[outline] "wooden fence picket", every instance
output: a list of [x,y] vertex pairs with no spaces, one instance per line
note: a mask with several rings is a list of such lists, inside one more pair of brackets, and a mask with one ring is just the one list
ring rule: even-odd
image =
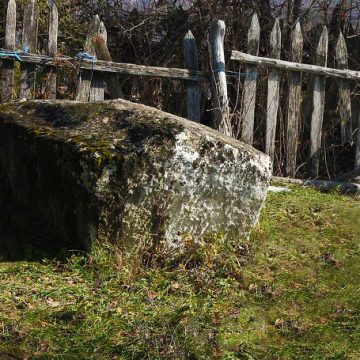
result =
[[221,20],[216,20],[211,23],[209,31],[209,41],[212,76],[212,84],[213,114],[213,127],[226,135],[231,136],[233,134],[229,116],[229,108],[227,87],[225,67],[224,41],[225,31],[225,23]]
[[[275,69],[271,69],[269,72],[268,84],[267,103],[267,110],[266,133],[266,152],[274,161],[275,145],[275,141],[277,122],[277,118],[280,94],[280,74],[279,70]],[[276,19],[272,30],[270,36],[270,57],[273,58],[279,59],[281,54],[281,31],[279,21],[280,20]]]
[[108,40],[108,35],[104,22],[101,21],[99,29],[99,34],[101,35],[104,40],[105,44],[107,44]]
[[[322,132],[322,128],[325,102],[325,94],[326,78],[315,74],[313,92],[313,108],[311,120],[310,156],[310,176],[314,177],[318,177],[320,156]],[[324,26],[319,41],[316,51],[315,61],[317,65],[326,67],[327,63],[328,47],[328,32],[326,26]]]
[[[22,45],[23,51],[27,51],[31,53],[36,53],[37,49],[38,37],[38,27],[39,11],[39,7],[36,0],[29,0],[24,10],[23,28],[22,39]],[[36,66],[31,64],[23,63],[21,64],[20,97],[22,99],[29,99],[34,98],[35,94],[35,86]]]
[[[290,72],[289,77],[289,92],[287,114],[286,145],[286,175],[289,176],[294,177],[297,169],[297,153],[299,133],[299,126],[301,102],[302,96],[301,92],[302,78],[302,72]],[[303,38],[300,24],[298,21],[292,34],[291,55],[291,61],[299,63],[302,62],[303,48]]]
[[[15,82],[14,81],[14,61],[10,60],[3,60],[2,63],[1,89],[1,101],[6,102],[11,100],[13,96]],[[5,41],[5,48],[11,51],[15,51],[16,41],[16,8],[17,8],[15,0],[9,0],[7,10],[6,24]]]
[[[240,118],[242,123],[241,136],[241,140],[249,144],[253,144],[254,126],[254,119],[256,99],[257,76],[257,71],[256,66],[250,65],[246,65],[245,72],[247,75],[244,82],[244,87],[242,99],[241,113]],[[260,38],[260,27],[257,14],[254,14],[251,21],[251,25],[248,33],[247,48],[247,53],[253,55],[258,55]],[[240,126],[239,126],[237,136],[239,137]]]
[[[103,101],[105,97],[105,86],[104,75],[100,72],[96,72],[96,70],[93,74],[93,78],[90,89],[90,97],[89,99],[91,102],[96,101]],[[107,31],[105,26],[103,22],[100,22],[98,33],[104,40],[105,45],[107,46]],[[94,55],[96,52],[95,50]]]
[[[106,42],[106,34],[102,32],[100,35],[93,37],[93,45],[96,52],[97,59],[109,62],[113,62],[108,48]],[[110,98],[113,99],[124,98],[124,95],[121,89],[118,77],[116,73],[103,73],[103,76],[105,83],[106,81],[107,89],[109,92]]]
[[360,168],[360,113],[359,115],[358,121],[357,134],[357,138],[355,156],[355,165],[354,167],[355,169]]
[[[76,98],[77,101],[82,101],[86,102],[90,100],[90,92],[92,91],[92,100],[94,100],[96,96],[97,83],[96,74],[94,77],[94,72],[90,70],[80,70],[80,74],[77,91]],[[100,31],[100,23],[101,25],[100,19],[98,15],[95,15],[90,23],[88,32],[84,47],[84,52],[85,52],[92,56],[95,56],[95,50],[92,44],[92,38],[97,35]],[[91,90],[93,80],[95,80],[93,84],[94,88]]]
[[[200,86],[198,82],[190,82],[190,81],[186,83],[187,97],[187,117],[188,119],[196,122],[200,122]],[[186,67],[190,70],[198,71],[198,55],[197,50],[196,41],[190,29],[185,36],[183,41]]]
[[[58,10],[56,4],[54,0],[49,0],[49,34],[47,54],[51,57],[55,57],[57,53],[58,41]],[[48,70],[47,74],[48,74],[46,82],[45,92],[47,99],[56,99],[57,81],[56,69],[57,68],[53,67]]]
[[[353,143],[352,136],[352,125],[351,104],[350,89],[350,85],[349,81],[343,80],[339,80],[338,86],[339,88],[339,99],[338,108],[340,117],[341,131],[341,141],[342,145],[347,143],[351,144]],[[335,54],[337,67],[339,69],[348,69],[348,54],[347,47],[344,36],[340,30],[338,41],[336,45],[336,50]]]

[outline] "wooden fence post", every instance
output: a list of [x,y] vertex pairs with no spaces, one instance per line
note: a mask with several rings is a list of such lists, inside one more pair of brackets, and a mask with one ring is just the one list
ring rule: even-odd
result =
[[231,136],[233,134],[229,116],[229,108],[227,87],[225,67],[224,41],[225,31],[225,23],[221,20],[216,20],[211,23],[209,31],[209,46],[211,63],[212,79],[212,85],[213,115],[213,127],[226,135]]
[[[347,143],[352,144],[352,126],[351,109],[350,86],[349,82],[345,80],[339,80],[338,87],[339,85],[339,99],[338,108],[340,117],[341,131],[341,139],[342,145]],[[336,58],[337,68],[342,70],[348,69],[348,55],[347,46],[343,35],[341,30],[339,36],[336,46]]]
[[[269,72],[268,84],[267,105],[266,139],[266,153],[274,160],[275,145],[275,141],[277,122],[277,118],[279,102],[280,86],[280,74],[279,70],[275,69],[271,69]],[[270,36],[270,57],[273,58],[279,59],[281,54],[281,31],[279,21],[280,20],[276,19]]]
[[[93,78],[90,89],[90,96],[89,101],[93,102],[96,101],[103,101],[105,97],[105,86],[104,77],[103,73],[99,72],[94,72],[93,74]],[[105,45],[107,46],[107,41],[108,37],[107,35],[107,31],[103,22],[100,22],[98,33],[104,40]],[[94,54],[95,56],[96,52],[95,50]]]
[[[1,91],[1,98],[2,102],[6,102],[11,100],[13,96],[14,86],[14,61],[8,60],[3,60],[2,63]],[[7,10],[6,24],[5,43],[5,48],[11,51],[15,51],[16,41],[16,0],[9,0]]]
[[[122,92],[118,78],[116,73],[103,73],[103,77],[107,85],[107,88],[110,94],[111,99],[125,98]],[[103,33],[100,35],[95,36],[92,40],[92,43],[96,52],[97,59],[107,61],[112,63],[112,59],[104,37]]]
[[[94,72],[90,70],[80,70],[80,76],[77,90],[76,99],[78,101],[83,101],[87,102],[90,98],[90,93],[92,81],[94,78]],[[90,23],[88,32],[84,48],[84,51],[91,55],[95,55],[95,51],[92,44],[92,40],[93,36],[99,34],[100,26],[100,20],[97,14]]]
[[101,22],[100,25],[99,29],[99,33],[102,37],[104,40],[105,44],[107,44],[108,40],[108,35],[104,22]]
[[[294,177],[297,169],[297,155],[299,132],[299,126],[301,102],[302,96],[301,92],[302,76],[302,72],[290,72],[289,77],[289,91],[287,115],[286,144],[286,175],[289,176]],[[298,21],[292,34],[291,55],[291,61],[299,63],[302,63],[303,47],[303,38],[300,24]]]
[[[241,140],[249,144],[253,144],[254,126],[254,119],[256,96],[257,78],[256,80],[257,71],[256,66],[246,64],[245,71],[247,75],[244,82],[244,87],[242,99],[241,115],[240,116],[242,123]],[[248,33],[247,48],[247,53],[258,56],[260,37],[260,27],[257,14],[254,14],[252,18],[251,25]],[[240,130],[240,125],[238,128],[238,133]],[[237,136],[239,139],[239,132]]]
[[360,168],[360,113],[359,116],[358,121],[357,134],[357,138],[356,149],[355,154],[356,152],[355,161],[355,169]]
[[[314,177],[318,177],[320,156],[322,132],[322,128],[325,100],[325,94],[326,78],[323,76],[315,75],[313,93],[313,110],[311,120],[311,128],[310,151],[310,176]],[[316,65],[325,66],[327,65],[328,44],[328,32],[326,26],[324,26],[316,51]]]
[[[37,49],[38,33],[38,27],[39,7],[36,0],[30,0],[25,7],[24,12],[23,26],[22,43],[23,51],[28,51],[31,53],[35,53]],[[31,64],[21,64],[21,72],[20,95],[20,99],[29,99],[34,98],[35,94],[35,84],[36,66]]]
[[[196,122],[200,122],[200,86],[198,82],[192,82],[188,81],[190,82],[186,82],[187,96],[187,115],[188,119]],[[197,50],[196,41],[190,29],[185,36],[183,43],[184,45],[185,60],[186,66],[189,70],[198,70],[198,55]]]
[[[49,32],[48,47],[47,54],[51,57],[55,57],[57,53],[58,39],[58,10],[56,4],[54,0],[49,0]],[[56,99],[57,82],[56,67],[51,67],[48,72],[48,77],[46,82],[45,93],[48,99]]]

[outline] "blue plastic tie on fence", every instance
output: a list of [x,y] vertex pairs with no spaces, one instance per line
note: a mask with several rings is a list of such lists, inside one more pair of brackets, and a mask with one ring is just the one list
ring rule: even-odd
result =
[[30,51],[30,50],[29,46],[25,45],[22,50],[22,52],[27,53],[31,52]]
[[0,52],[0,58],[8,57],[12,57],[21,62],[22,60],[22,59],[18,53],[19,52]]
[[256,72],[252,72],[246,73],[241,72],[227,71],[222,67],[212,71],[216,73],[223,72],[225,72],[226,76],[231,77],[238,78],[243,77],[247,77],[253,80],[256,80],[257,78],[257,74]]
[[86,52],[79,52],[76,56],[76,58],[83,60],[92,61],[92,62],[96,62],[97,60],[96,56],[94,56]]

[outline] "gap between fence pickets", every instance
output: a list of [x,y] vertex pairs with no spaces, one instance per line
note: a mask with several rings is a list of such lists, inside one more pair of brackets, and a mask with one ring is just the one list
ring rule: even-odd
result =
[[360,71],[348,70],[343,70],[308,64],[297,63],[265,57],[261,57],[247,54],[236,50],[233,50],[231,54],[231,60],[240,61],[240,62],[252,64],[260,66],[271,67],[284,70],[302,72],[315,74],[327,77],[331,77],[352,80],[360,80]]
[[356,193],[360,192],[360,185],[354,183],[341,181],[331,180],[333,181],[319,180],[316,179],[314,180],[297,179],[291,178],[286,178],[273,176],[271,181],[282,183],[296,184],[306,186],[313,187],[319,190],[330,191],[336,189],[340,190],[341,192],[350,193]]

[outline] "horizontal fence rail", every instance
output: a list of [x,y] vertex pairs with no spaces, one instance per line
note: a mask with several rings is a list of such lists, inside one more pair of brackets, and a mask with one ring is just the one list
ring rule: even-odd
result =
[[360,80],[360,71],[347,70],[343,70],[332,68],[308,64],[291,62],[287,61],[264,57],[255,56],[239,51],[233,50],[231,54],[231,60],[236,60],[245,63],[279,69],[290,71],[302,72],[314,74],[323,76],[327,77],[331,77],[344,79],[351,80]]
[[82,69],[110,73],[117,73],[142,76],[153,76],[174,79],[208,83],[210,82],[210,77],[205,73],[201,71],[176,68],[155,67],[125,63],[120,63],[97,60],[88,60],[80,59],[64,56],[51,57],[44,55],[33,54],[21,52],[16,52],[0,49],[1,54],[0,58],[4,60],[12,60],[42,66],[46,66],[61,67],[75,69]]

